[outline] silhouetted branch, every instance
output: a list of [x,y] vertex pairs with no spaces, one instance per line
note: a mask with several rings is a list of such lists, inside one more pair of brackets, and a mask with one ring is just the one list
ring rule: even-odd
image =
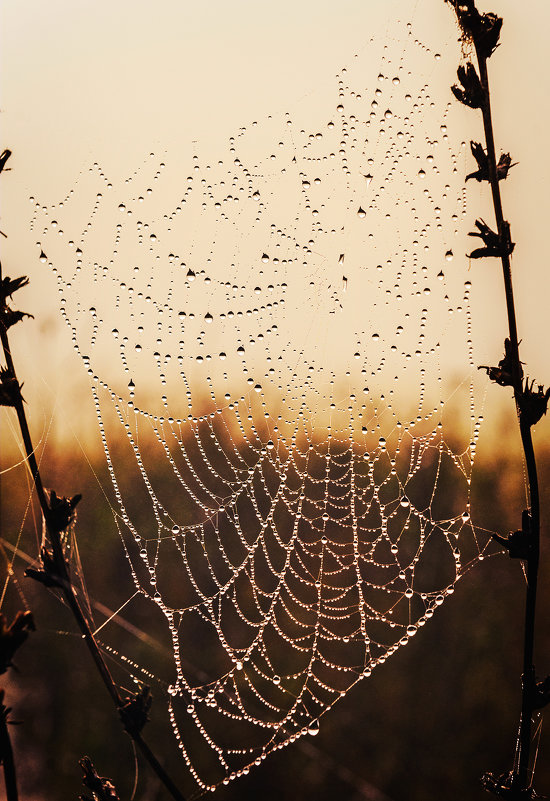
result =
[[[80,494],[68,499],[57,495],[55,491],[46,494],[37,462],[27,421],[21,387],[18,381],[8,338],[8,329],[26,315],[14,311],[8,305],[8,299],[18,290],[28,284],[28,278],[22,277],[15,279],[3,278],[0,264],[0,338],[7,366],[0,371],[0,404],[13,407],[17,415],[27,459],[45,524],[46,534],[40,553],[40,568],[29,568],[25,574],[49,587],[60,590],[80,630],[101,678],[121,718],[124,728],[175,801],[185,801],[183,796],[142,738],[141,731],[146,721],[151,704],[150,688],[143,688],[130,698],[122,698],[96,641],[86,616],[81,607],[71,581],[69,564],[65,551],[65,540],[67,530],[74,520],[76,507],[81,498]],[[11,152],[5,150],[0,159],[0,173]],[[17,321],[13,315],[21,315]]]
[[11,710],[4,703],[4,690],[0,689],[0,761],[3,766],[5,788],[6,790],[6,801],[18,801],[18,794],[16,772],[11,742],[8,730],[8,716]]
[[27,638],[30,631],[35,631],[33,615],[30,611],[19,611],[10,625],[8,626],[4,615],[0,613],[0,673],[4,673],[12,664],[12,660],[15,653]]
[[119,801],[116,789],[110,780],[98,775],[90,758],[86,756],[80,760],[80,765],[84,773],[83,780],[83,784],[92,791],[92,797],[84,794],[79,796],[79,801]]
[[549,686],[536,683],[533,661],[535,618],[540,542],[540,508],[538,478],[531,429],[546,413],[550,392],[541,385],[535,390],[533,381],[523,383],[523,369],[520,359],[510,259],[514,246],[511,240],[509,223],[504,219],[499,183],[507,174],[512,165],[510,154],[502,154],[497,164],[492,120],[487,61],[498,45],[503,20],[495,14],[478,12],[474,0],[447,0],[455,10],[463,41],[474,46],[479,71],[470,63],[459,68],[458,75],[461,86],[451,87],[454,94],[462,103],[482,110],[486,147],[474,142],[471,147],[478,169],[466,177],[490,182],[497,230],[493,231],[481,219],[476,222],[478,230],[470,235],[481,237],[484,246],[471,252],[470,258],[496,256],[501,258],[507,310],[509,336],[505,341],[505,356],[496,367],[485,367],[490,379],[501,385],[513,387],[526,466],[531,508],[523,513],[522,528],[505,538],[495,537],[508,551],[511,557],[522,559],[526,564],[526,595],[521,713],[514,770],[498,778],[488,773],[483,778],[484,787],[500,797],[517,800],[537,798],[529,777],[532,713],[547,696]]

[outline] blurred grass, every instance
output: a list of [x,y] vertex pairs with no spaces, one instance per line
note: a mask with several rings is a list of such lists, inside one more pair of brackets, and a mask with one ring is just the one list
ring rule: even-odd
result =
[[[368,787],[374,787],[394,801],[483,799],[478,777],[486,770],[501,772],[510,768],[519,712],[524,586],[519,563],[497,555],[475,566],[424,628],[368,679],[361,682],[322,719],[320,734],[276,752],[248,776],[215,793],[223,801],[248,798],[312,800],[375,798]],[[52,593],[22,577],[25,561],[17,557],[2,609],[9,617],[23,604],[19,590],[36,616],[37,630],[17,655],[17,673],[9,672],[6,687],[15,718],[24,722],[15,731],[15,747],[23,799],[76,798],[81,789],[78,759],[89,753],[101,775],[109,776],[117,786],[121,799],[130,798],[134,780],[134,757],[130,740],[124,734],[69,615]],[[90,457],[90,467],[74,449],[57,450],[53,442],[43,455],[45,484],[65,494],[82,492],[76,534],[90,597],[113,610],[135,593],[127,563],[102,487],[109,496],[112,489],[102,455]],[[171,650],[161,615],[153,604],[131,602],[121,615],[147,634],[141,638],[113,622],[97,635],[102,642],[149,670],[161,681],[151,683],[156,702],[145,734],[186,793],[194,788],[176,747],[166,715],[166,684],[174,679]],[[472,501],[474,522],[504,533],[518,526],[522,505],[523,479],[517,456],[501,446],[495,457],[480,454],[476,462]],[[1,507],[2,538],[15,543],[29,494],[23,465],[2,474]],[[537,651],[542,676],[549,661],[550,648],[548,559],[543,548]],[[550,736],[543,730],[535,784],[539,792],[550,790]],[[136,798],[154,801],[165,797],[145,767],[140,772]],[[37,533],[29,514],[20,544],[22,554],[36,555]],[[550,449],[540,454],[542,495],[550,483]],[[191,671],[203,671],[200,651],[182,654]],[[132,688],[127,674],[117,658],[112,667],[121,685]],[[98,626],[106,618],[97,612]]]

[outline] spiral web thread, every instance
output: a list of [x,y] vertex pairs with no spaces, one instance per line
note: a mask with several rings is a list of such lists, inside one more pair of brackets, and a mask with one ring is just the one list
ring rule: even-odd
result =
[[[97,163],[82,174],[62,202],[49,206],[33,201],[32,230],[59,286],[61,311],[88,372],[116,500],[115,517],[137,593],[159,607],[171,631],[175,672],[167,694],[169,717],[182,755],[201,792],[245,774],[274,750],[319,729],[319,720],[344,693],[413,637],[453,591],[456,581],[487,552],[487,539],[473,526],[469,513],[472,469],[482,418],[476,396],[470,305],[471,281],[463,260],[452,256],[464,205],[462,144],[452,142],[451,104],[435,102],[448,84],[434,49],[414,38],[410,25],[398,27],[390,44],[374,39],[337,77],[337,84],[302,100],[296,110],[241,127],[218,159],[153,154],[126,181],[111,180]],[[461,380],[449,382],[440,367],[451,360]],[[210,678],[199,682],[186,665],[196,663]],[[119,424],[129,448],[112,445]],[[455,421],[464,419],[468,433],[463,444]],[[147,513],[149,525],[134,524]]]

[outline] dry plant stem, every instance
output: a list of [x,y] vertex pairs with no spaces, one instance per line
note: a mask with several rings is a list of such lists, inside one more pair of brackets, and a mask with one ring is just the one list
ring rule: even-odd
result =
[[[514,789],[523,790],[530,786],[529,773],[532,716],[535,685],[535,671],[533,661],[536,599],[540,544],[540,508],[537,469],[530,426],[519,413],[520,433],[524,452],[528,478],[530,502],[530,528],[531,548],[527,564],[526,577],[527,581],[526,592],[522,692],[522,704],[514,774]],[[486,57],[477,50],[480,81],[484,91],[482,110],[491,188],[496,221],[501,242],[505,241],[506,234],[498,176],[491,111],[489,86]],[[522,392],[522,371],[519,355],[519,348],[509,254],[505,252],[501,255],[512,357],[511,365],[514,393],[517,409]]]
[[12,747],[7,725],[7,717],[4,710],[0,710],[0,757],[3,767],[5,788],[6,790],[6,801],[18,801],[18,795],[15,766]]
[[[15,406],[24,444],[26,455],[39,501],[46,524],[49,543],[52,548],[55,564],[63,595],[77,623],[103,682],[118,711],[123,707],[123,701],[95,639],[77,598],[68,573],[60,534],[48,524],[51,512],[40,475],[28,426],[22,397],[19,393]],[[126,729],[143,756],[171,795],[177,801],[185,801],[184,797],[173,782],[139,733]],[[0,322],[0,336],[8,370],[12,378],[17,381],[13,360],[10,349],[7,331]]]
[[[48,537],[52,547],[57,570],[63,585],[62,592],[74,616],[86,642],[106,687],[117,706],[122,705],[122,700],[117,692],[116,687],[83,614],[73,589],[67,571],[60,536],[56,531],[52,531],[48,526],[50,511],[43,486],[29,431],[22,399],[16,402],[15,407],[24,443],[26,455],[41,508],[48,530]],[[9,345],[7,331],[0,323],[0,335],[8,369],[13,379],[17,379]]]

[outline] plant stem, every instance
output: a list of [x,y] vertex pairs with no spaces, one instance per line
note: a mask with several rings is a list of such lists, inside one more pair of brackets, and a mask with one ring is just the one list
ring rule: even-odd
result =
[[532,714],[535,689],[534,646],[536,602],[540,545],[540,518],[538,477],[530,427],[520,423],[520,427],[528,475],[531,514],[530,523],[531,551],[527,562],[526,581],[527,579],[526,594],[524,634],[524,646],[522,688],[522,706],[518,737],[518,753],[516,769],[516,782],[519,789],[527,788],[530,784],[528,773],[530,757]]
[[[484,92],[485,101],[482,107],[483,121],[489,169],[489,176],[496,222],[499,235],[503,242],[506,235],[506,229],[503,212],[497,168],[490,99],[489,85],[486,58],[478,52],[478,62],[480,74],[480,79]],[[506,301],[509,332],[513,357],[512,362],[512,375],[514,382],[514,392],[517,400],[522,389],[521,380],[521,364],[519,358],[519,348],[510,261],[510,254],[503,250],[501,257]]]
[[[522,371],[520,359],[511,270],[509,255],[503,247],[501,257],[506,300],[510,343],[511,369],[516,407],[518,411],[520,432],[528,478],[530,509],[529,534],[531,544],[526,571],[526,592],[521,714],[518,736],[513,788],[520,791],[528,789],[530,785],[529,772],[532,718],[535,687],[535,670],[533,662],[536,601],[540,545],[540,506],[537,470],[530,424],[523,419],[520,411],[520,401],[523,390],[522,383]],[[484,92],[482,111],[491,189],[497,227],[501,242],[505,241],[507,230],[503,214],[499,183],[492,121],[486,56],[476,48],[480,79]]]
[[[56,572],[56,579],[59,579],[60,588],[81,632],[102,680],[119,713],[124,705],[113,678],[97,644],[87,618],[83,612],[71,581],[65,557],[60,533],[50,524],[51,510],[44,489],[29,430],[22,395],[18,392],[14,402],[24,444],[27,459],[47,530],[48,540],[51,545]],[[185,801],[184,797],[177,788],[142,737],[140,733],[125,727],[127,732],[175,801]],[[10,378],[17,383],[17,377],[10,348],[7,330],[0,319],[0,337]]]
[[5,788],[6,790],[6,801],[18,801],[18,793],[16,776],[16,772],[11,742],[7,726],[7,710],[3,703],[1,703],[0,710],[0,761],[3,766]]

